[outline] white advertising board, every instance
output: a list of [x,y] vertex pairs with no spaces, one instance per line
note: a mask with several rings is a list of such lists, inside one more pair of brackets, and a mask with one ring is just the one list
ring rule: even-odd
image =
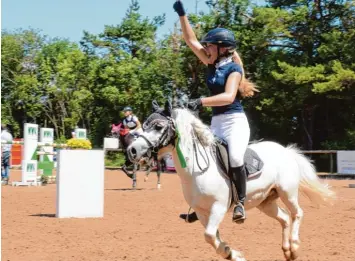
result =
[[337,173],[342,174],[354,174],[355,176],[355,151],[337,151]]

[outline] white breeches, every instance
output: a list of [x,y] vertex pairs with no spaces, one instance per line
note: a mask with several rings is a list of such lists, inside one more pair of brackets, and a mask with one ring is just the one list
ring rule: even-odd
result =
[[248,121],[245,113],[236,113],[232,114],[223,114],[217,115],[212,117],[211,128],[212,132],[217,136],[223,139],[228,143],[229,155],[230,163],[231,167],[238,167],[244,165],[244,155],[249,142],[250,134],[250,130]]

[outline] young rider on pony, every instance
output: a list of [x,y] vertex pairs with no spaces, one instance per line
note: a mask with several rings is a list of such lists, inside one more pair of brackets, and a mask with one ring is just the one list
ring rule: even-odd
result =
[[212,107],[213,117],[212,115],[211,129],[214,134],[223,139],[228,143],[231,178],[237,190],[238,201],[233,212],[233,221],[240,223],[244,221],[246,217],[244,207],[244,203],[246,195],[246,183],[247,177],[243,159],[249,140],[250,132],[249,125],[239,97],[252,96],[255,89],[252,83],[245,79],[243,65],[241,60],[238,54],[235,50],[236,46],[236,41],[233,32],[223,28],[217,28],[209,31],[199,43],[190,25],[181,1],[177,0],[173,6],[174,10],[178,13],[184,38],[187,44],[195,54],[207,67],[207,85],[212,95],[213,96],[191,100],[187,103],[190,110],[197,110],[201,107]]
[[139,120],[133,113],[132,109],[130,106],[126,106],[123,110],[124,112],[125,118],[123,121],[123,123],[124,127],[130,129],[129,133],[130,132],[133,135],[138,135],[142,133],[143,132],[140,121]]

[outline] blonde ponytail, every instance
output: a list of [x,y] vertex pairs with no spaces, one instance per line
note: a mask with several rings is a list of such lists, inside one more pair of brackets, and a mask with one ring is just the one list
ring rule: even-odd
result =
[[247,79],[246,79],[244,70],[243,63],[239,55],[235,50],[233,53],[233,61],[241,66],[242,72],[242,77],[238,90],[238,92],[239,90],[242,97],[242,98],[251,97],[253,96],[255,92],[259,92],[254,83],[253,83]]

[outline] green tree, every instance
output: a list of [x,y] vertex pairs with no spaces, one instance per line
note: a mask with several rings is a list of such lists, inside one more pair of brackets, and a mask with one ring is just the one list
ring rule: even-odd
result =
[[[193,97],[209,94],[205,81],[206,68],[186,45],[176,24],[173,32],[157,40],[156,31],[165,19],[163,14],[152,19],[144,18],[140,13],[138,1],[132,0],[124,18],[116,26],[108,25],[96,36],[85,32],[79,46],[66,40],[58,39],[48,39],[35,30],[20,30],[12,32],[2,31],[2,121],[13,126],[16,135],[20,134],[24,122],[34,122],[44,126],[55,128],[57,138],[68,137],[72,128],[77,125],[88,129],[90,138],[95,146],[102,145],[103,137],[109,133],[111,123],[116,123],[121,120],[121,109],[127,105],[131,105],[142,122],[150,112],[152,99],[162,102],[178,89],[186,91]],[[189,14],[189,19],[199,40],[209,30],[219,26],[231,29],[235,34],[246,71],[246,76],[256,83],[261,92],[253,98],[243,101],[251,126],[253,139],[260,138],[275,140],[284,144],[294,142],[307,149],[330,148],[348,149],[355,147],[355,108],[353,104],[354,97],[355,67],[354,63],[355,53],[353,46],[355,39],[355,11],[354,2],[347,0],[338,1],[326,0],[309,1],[303,0],[269,0],[264,7],[253,5],[247,0],[208,0],[210,9],[207,13]],[[206,110],[201,116],[206,122],[210,117],[210,110]]]
[[41,113],[41,106],[39,103],[40,97],[40,93],[38,89],[36,75],[37,67],[35,60],[45,41],[45,37],[41,36],[36,30],[17,30],[13,32],[2,31],[1,66],[1,74],[2,82],[1,89],[2,95],[1,99],[2,107],[2,121],[11,125],[14,131],[15,135],[19,133],[24,122],[35,122]]
[[65,40],[55,39],[53,42],[49,43],[42,48],[42,52],[39,55],[37,61],[40,69],[37,75],[38,85],[41,91],[41,104],[43,108],[43,112],[48,123],[54,127],[57,138],[69,133],[72,128],[81,120],[82,125],[85,126],[86,118],[83,114],[92,102],[92,96],[87,85],[87,81],[84,80],[87,74],[87,61],[85,56],[78,46]]
[[[261,118],[262,122],[268,124],[268,130],[272,130],[280,138],[280,131],[286,129],[285,136],[280,139],[285,141],[294,140],[309,149],[321,147],[323,142],[334,137],[345,138],[345,132],[354,125],[353,120],[344,119],[354,113],[346,113],[344,118],[335,114],[331,108],[339,108],[343,114],[346,110],[342,104],[349,106],[348,99],[355,94],[351,91],[353,82],[353,72],[354,68],[351,62],[354,58],[354,52],[350,47],[353,41],[354,15],[354,4],[350,1],[269,1],[271,7],[258,7],[253,10],[252,26],[254,30],[256,43],[259,47],[265,46],[274,62],[267,59],[257,59],[257,67],[267,69],[258,73],[265,84],[262,88],[261,101],[258,107],[263,115],[268,116]],[[274,79],[264,78],[267,74],[272,75]],[[336,98],[333,91],[337,91]],[[263,84],[259,79],[258,84]],[[336,126],[342,126],[339,130]]]

